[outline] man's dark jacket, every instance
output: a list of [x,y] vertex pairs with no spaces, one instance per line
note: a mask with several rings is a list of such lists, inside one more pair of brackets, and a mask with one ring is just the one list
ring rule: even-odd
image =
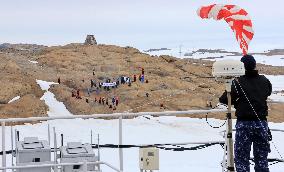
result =
[[[236,110],[236,115],[238,120],[243,121],[254,121],[258,119],[255,113],[259,116],[260,120],[267,120],[266,117],[268,114],[268,109],[266,100],[269,95],[270,97],[272,90],[272,86],[269,80],[263,75],[259,75],[257,70],[253,70],[251,71],[246,71],[245,75],[240,77],[237,79],[233,80],[232,86],[231,90],[232,102]],[[228,104],[227,95],[226,90],[219,99],[220,103]],[[250,105],[251,102],[255,112]],[[250,104],[248,101],[246,98],[246,95],[250,102]],[[245,93],[244,95],[243,90]]]

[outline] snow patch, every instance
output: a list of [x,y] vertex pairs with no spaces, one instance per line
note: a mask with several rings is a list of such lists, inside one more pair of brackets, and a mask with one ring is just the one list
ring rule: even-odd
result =
[[279,102],[283,102],[284,104],[284,94],[282,93],[275,93],[277,94],[272,94],[269,98],[274,101]]
[[48,116],[56,116],[73,115],[73,114],[69,112],[63,103],[64,102],[59,102],[55,97],[55,96],[52,92],[48,91],[48,90],[52,84],[59,84],[57,83],[44,81],[40,80],[36,80],[36,81],[40,86],[42,90],[46,91],[43,96],[42,96],[40,100],[44,100],[46,104],[49,108],[49,111],[47,112]]
[[198,59],[202,59],[211,58],[207,60],[215,59],[214,60],[217,58],[222,58],[227,56],[231,56],[234,54],[230,53],[212,53],[204,52],[206,53],[198,52],[193,54],[191,55],[193,56],[188,56],[189,58]]
[[284,90],[284,75],[265,75],[270,81],[272,83],[272,87],[273,91],[280,91]]
[[13,98],[7,103],[11,103],[21,98],[19,97],[21,96],[17,96]]
[[30,63],[37,64],[39,62],[36,61],[28,60]]
[[47,91],[48,91],[48,90],[50,87],[50,85],[55,84],[59,84],[54,82],[49,82],[41,80],[36,80],[37,84],[41,87],[42,90]]
[[269,98],[270,99],[273,101],[282,102],[284,102],[284,95],[283,93],[279,93],[279,91],[283,91],[284,89],[284,75],[265,75],[270,81],[272,84],[272,90],[277,93],[273,93]]

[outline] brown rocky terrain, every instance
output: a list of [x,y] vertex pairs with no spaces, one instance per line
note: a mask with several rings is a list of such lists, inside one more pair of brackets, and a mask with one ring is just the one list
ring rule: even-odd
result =
[[[0,89],[1,87],[0,96],[0,118],[7,117],[26,117],[39,116],[46,115],[47,107],[45,104],[45,102],[40,100],[44,92],[41,89],[37,84],[34,77],[28,74],[24,69],[20,67],[14,59],[2,54],[0,54],[1,61],[0,66],[1,71],[0,74]],[[15,102],[9,103],[7,102],[17,96],[20,96],[21,98]]]
[[[208,104],[210,101],[214,106],[224,89],[222,82],[217,82],[211,76],[211,72],[212,62],[204,60],[184,59],[179,59],[169,56],[150,56],[140,52],[136,49],[131,47],[120,47],[112,45],[94,45],[70,44],[65,46],[45,47],[41,47],[31,51],[26,49],[18,49],[15,47],[0,50],[0,57],[1,61],[0,66],[1,71],[0,74],[0,118],[13,117],[40,116],[46,115],[48,109],[45,104],[40,98],[44,93],[36,83],[36,79],[56,82],[60,76],[61,84],[53,85],[50,89],[55,95],[58,100],[63,102],[69,111],[74,114],[83,114],[108,113],[130,111],[134,112],[147,111],[181,110],[196,109],[209,109]],[[107,78],[113,79],[122,76],[128,76],[132,78],[134,74],[140,75],[142,66],[145,70],[145,78],[149,83],[133,82],[130,87],[126,84],[120,85],[115,89],[111,88],[110,91],[101,89],[99,93],[95,91],[88,95],[86,89],[90,87],[90,78],[100,82]],[[270,120],[276,122],[284,122],[283,108],[284,104],[270,104]],[[119,96],[119,104],[116,110],[111,109],[105,105],[101,105],[95,102],[95,98],[103,97],[108,98],[110,103],[113,96]],[[260,73],[271,74],[283,74],[283,67],[276,67],[259,65]],[[82,99],[77,99],[71,96],[72,91],[77,90],[78,88],[81,92]],[[8,104],[8,101],[19,95],[22,97],[18,100]],[[223,119],[225,115],[208,114],[212,117]],[[31,63],[30,60],[39,62],[37,64]],[[145,95],[149,92],[149,98]],[[87,98],[89,103],[85,102]],[[163,104],[162,108],[159,106]]]

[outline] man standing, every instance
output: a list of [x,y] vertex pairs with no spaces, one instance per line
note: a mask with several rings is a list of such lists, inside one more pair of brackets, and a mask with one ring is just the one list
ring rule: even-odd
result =
[[[255,70],[256,66],[256,62],[253,56],[249,55],[246,55],[240,59],[244,63],[245,69],[245,75],[237,79],[233,80],[232,85],[231,91],[232,103],[236,110],[235,115],[236,113],[237,121],[236,126],[235,145],[234,149],[235,155],[235,164],[237,172],[250,172],[250,163],[249,163],[251,147],[253,142],[253,150],[255,165],[255,172],[269,172],[267,156],[270,151],[269,137],[270,138],[268,125],[267,121],[268,109],[267,103],[266,101],[268,96],[270,96],[272,91],[272,86],[269,80],[263,75],[259,75],[257,70]],[[228,104],[227,95],[225,91],[222,96],[218,99],[221,103]]]
[[115,103],[115,98],[113,96],[112,101],[113,106]]

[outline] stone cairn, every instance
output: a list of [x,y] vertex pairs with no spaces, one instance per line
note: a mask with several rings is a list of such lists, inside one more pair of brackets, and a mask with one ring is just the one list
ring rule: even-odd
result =
[[95,39],[94,35],[87,35],[84,45],[97,45],[96,39]]

